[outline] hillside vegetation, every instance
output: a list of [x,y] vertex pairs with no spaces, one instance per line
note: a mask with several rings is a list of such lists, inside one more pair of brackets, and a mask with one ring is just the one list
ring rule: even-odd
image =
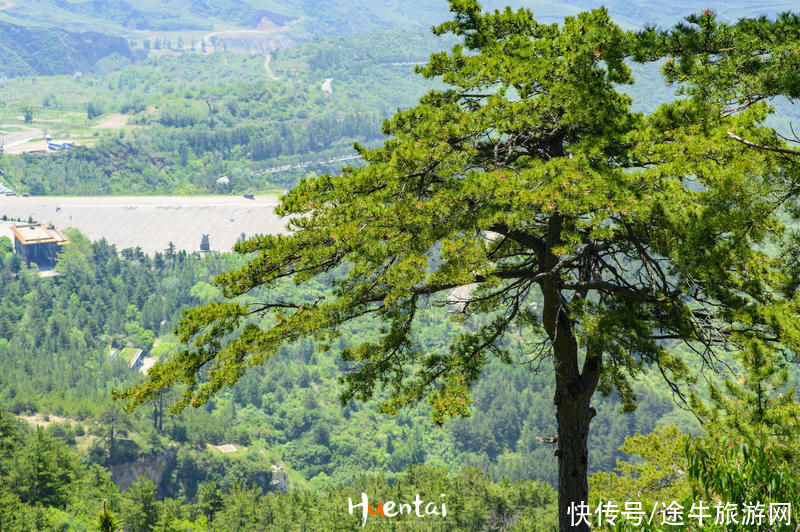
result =
[[76,72],[89,72],[102,59],[115,62],[119,65],[130,64],[136,60],[136,56],[130,48],[126,39],[95,32],[76,33],[57,28],[39,28],[25,27],[0,21],[0,56],[2,60],[0,67],[0,78],[31,75],[48,75],[67,74],[72,75]]
[[[433,84],[420,81],[407,63],[424,61],[438,40],[403,31],[389,31],[346,39],[326,38],[270,54],[271,78],[265,68],[265,56],[227,53],[162,55],[117,71],[86,76],[20,78],[9,80],[0,93],[7,106],[0,111],[0,127],[22,138],[43,139],[46,130],[53,138],[77,140],[79,148],[68,151],[6,156],[0,160],[7,182],[19,192],[35,194],[147,194],[214,192],[220,193],[285,188],[309,171],[334,170],[342,163],[324,164],[331,159],[354,155],[353,141],[375,146],[382,138],[381,121],[399,106],[407,106]],[[324,79],[332,77],[331,92],[321,90]],[[116,117],[117,127],[106,127],[107,117]],[[31,120],[25,123],[22,108],[31,110]],[[229,183],[216,183],[224,175]],[[278,172],[270,171],[285,166],[291,167]]]
[[[399,409],[395,416],[379,412],[390,391],[379,386],[365,402],[342,397],[343,383],[358,370],[358,362],[341,356],[354,345],[378,345],[387,328],[368,320],[344,325],[329,339],[311,335],[285,344],[265,365],[252,364],[204,404],[177,413],[169,410],[186,386],[161,391],[130,413],[111,394],[146,382],[142,370],[130,367],[136,353],[157,367],[188,348],[175,330],[185,310],[224,301],[218,276],[246,266],[257,244],[240,246],[241,253],[187,253],[170,246],[150,256],[139,248],[119,249],[68,228],[69,240],[51,277],[25,267],[7,237],[0,244],[0,530],[96,530],[103,519],[126,531],[362,530],[361,514],[348,515],[347,503],[368,492],[371,502],[445,496],[449,519],[392,523],[370,514],[365,529],[553,531],[558,522],[554,369],[542,360],[543,332],[514,326],[496,346],[504,355],[476,368],[469,416],[438,424],[431,417],[433,401]],[[340,0],[20,0],[0,12],[0,132],[9,147],[0,158],[0,181],[11,189],[32,195],[237,194],[291,188],[329,171],[320,190],[340,179],[341,164],[363,165],[352,145],[378,148],[393,129],[386,119],[414,105],[426,92],[444,87],[439,79],[423,79],[413,71],[455,41],[429,35],[428,27],[447,18],[447,2]],[[665,499],[747,501],[767,493],[800,499],[796,464],[800,458],[796,367],[759,354],[733,359],[726,352],[712,368],[671,338],[656,341],[672,358],[688,360],[686,373],[703,377],[684,386],[698,415],[676,405],[676,394],[652,362],[635,360],[638,373],[622,397],[608,385],[596,399],[587,453],[593,498],[643,500],[648,507]],[[405,331],[423,353],[443,353],[460,334],[488,329],[495,317],[490,311],[469,321],[456,319],[450,293],[419,308],[416,323]],[[270,289],[245,290],[235,301],[253,308],[268,301],[310,309],[336,290],[336,268],[299,285],[282,278]],[[637,28],[650,21],[666,25],[695,10],[696,4],[610,1],[610,13],[624,27]],[[469,194],[431,208],[414,198],[391,227],[419,223],[397,250],[412,247],[428,227],[438,230],[449,208],[476,213]],[[682,86],[663,83],[658,62],[633,67],[632,110],[650,113]],[[594,5],[586,1],[525,1],[540,21],[551,22]],[[468,249],[463,241],[432,245],[424,268],[412,264],[397,277],[440,266],[454,250]],[[743,3],[711,2],[726,20],[762,13],[763,8]],[[796,112],[787,100],[772,98],[777,112],[768,119],[789,134]],[[320,248],[332,249],[355,236],[320,229]],[[76,148],[57,152],[47,150],[44,138],[76,141]],[[533,294],[523,302],[534,324],[544,300]],[[280,318],[246,315],[241,323],[269,328]],[[526,191],[498,173],[496,190]],[[398,235],[379,225],[375,249]],[[781,0],[769,5],[772,13],[797,6]],[[442,133],[432,120],[429,134],[434,146]],[[631,264],[623,257],[610,270],[624,272]],[[786,264],[797,262],[799,245],[787,252]],[[687,254],[710,244],[704,240],[687,246]],[[210,367],[200,368],[198,380],[207,382]],[[467,259],[456,265],[472,278]],[[441,124],[460,119],[443,111]],[[374,203],[376,214],[395,200]],[[432,216],[418,223],[415,208]],[[506,2],[492,0],[484,7],[501,8]],[[484,257],[491,268],[505,260]],[[453,234],[486,234],[471,228]]]

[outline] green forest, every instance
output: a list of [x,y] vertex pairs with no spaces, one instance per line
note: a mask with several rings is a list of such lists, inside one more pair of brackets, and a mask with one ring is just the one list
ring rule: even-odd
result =
[[[800,344],[800,162],[794,102],[800,95],[800,16],[741,5],[693,13],[696,6],[608,5],[608,9],[561,3],[503,9],[502,3],[453,0],[435,8],[418,3],[200,1],[92,2],[0,2],[0,52],[10,58],[0,72],[0,182],[22,196],[245,194],[284,191],[276,212],[290,220],[291,233],[240,238],[232,252],[123,249],[70,228],[53,272],[26,265],[7,236],[0,241],[0,530],[124,531],[381,530],[796,530],[800,511],[798,367]],[[45,139],[76,141],[72,149],[49,150]],[[632,525],[631,503],[643,520]]]
[[[326,39],[271,53],[272,80],[265,72],[265,56],[218,53],[203,55],[196,52],[157,56],[106,74],[87,74],[77,79],[73,76],[20,77],[9,79],[0,91],[0,101],[6,101],[6,119],[17,128],[41,127],[57,138],[72,134],[84,136],[75,149],[57,153],[5,154],[1,162],[7,184],[19,192],[54,195],[234,193],[287,188],[308,171],[332,170],[342,163],[325,163],[331,159],[356,155],[352,148],[354,141],[374,147],[382,139],[381,122],[400,106],[409,106],[427,87],[411,76],[411,66],[396,63],[423,61],[436,42],[433,38],[396,30],[346,39]],[[104,129],[104,117],[120,116],[125,128]],[[33,114],[30,122],[14,118],[23,107]],[[18,94],[41,94],[40,101],[20,100]],[[331,93],[321,90],[325,78],[333,78]],[[299,167],[277,172],[270,170],[286,166]],[[216,182],[225,175],[228,184]]]
[[[534,374],[522,351],[514,365],[494,364],[473,392],[476,410],[472,417],[436,427],[424,405],[390,417],[376,413],[380,401],[340,403],[337,378],[348,366],[333,353],[319,352],[313,341],[300,341],[288,346],[269,366],[253,368],[234,388],[202,407],[173,416],[168,410],[176,395],[168,393],[130,415],[111,399],[110,392],[141,380],[143,376],[113,351],[140,348],[156,359],[171,357],[180,347],[172,332],[183,309],[221,299],[220,290],[212,284],[214,277],[243,263],[243,257],[232,254],[192,254],[168,249],[151,257],[136,249],[117,250],[103,241],[91,243],[78,232],[69,232],[71,243],[59,257],[57,277],[41,278],[36,269],[26,269],[7,238],[0,240],[3,283],[0,294],[0,359],[5,369],[0,376],[0,401],[7,411],[8,441],[35,441],[45,450],[64,457],[74,470],[50,473],[58,478],[65,474],[83,486],[88,474],[103,476],[72,501],[63,495],[40,505],[19,489],[29,481],[7,478],[10,498],[47,522],[84,523],[93,521],[104,498],[110,511],[123,511],[106,468],[141,460],[167,466],[159,485],[141,483],[160,500],[195,502],[204,486],[213,484],[222,497],[240,490],[271,493],[272,465],[284,464],[289,488],[309,491],[308,498],[334,489],[349,490],[366,474],[381,474],[368,482],[400,481],[414,464],[427,464],[459,474],[466,465],[478,468],[469,475],[514,481],[531,479],[551,485],[556,481],[552,446],[537,439],[555,434],[550,374]],[[659,392],[654,379],[641,383],[639,409],[631,415],[616,415],[620,407],[612,398],[599,407],[602,414],[592,440],[592,463],[595,470],[612,470],[626,434],[649,432],[660,423],[677,423],[689,431],[698,429],[691,416],[676,409],[667,391]],[[442,345],[454,330],[444,313],[432,315],[420,333],[431,346]],[[200,519],[196,509],[183,509],[169,519]],[[35,431],[14,420],[13,415],[35,420],[40,429]],[[474,510],[476,519],[492,519],[489,507]],[[352,332],[351,344],[371,335],[369,331]],[[233,445],[237,451],[225,455],[214,446]],[[14,454],[7,463],[38,459]],[[7,443],[8,452],[31,446]]]

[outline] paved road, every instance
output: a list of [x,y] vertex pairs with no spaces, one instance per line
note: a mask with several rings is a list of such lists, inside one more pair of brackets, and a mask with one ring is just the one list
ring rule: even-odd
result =
[[[93,241],[104,238],[119,249],[140,246],[147,254],[162,251],[172,242],[178,250],[197,251],[203,234],[208,233],[212,250],[229,251],[242,233],[248,236],[259,234],[276,234],[285,231],[285,222],[274,213],[278,197],[264,195],[251,200],[235,196],[120,197],[60,197],[52,196],[30,197],[12,197],[0,196],[0,215],[27,220],[29,216],[42,223],[53,224],[59,228],[76,227]],[[6,227],[0,227],[0,236],[10,233]]]

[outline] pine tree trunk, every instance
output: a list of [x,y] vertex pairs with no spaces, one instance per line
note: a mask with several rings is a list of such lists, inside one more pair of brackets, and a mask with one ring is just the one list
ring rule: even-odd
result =
[[[590,529],[585,520],[578,519],[580,514],[569,509],[588,503],[588,443],[589,426],[595,412],[590,403],[602,370],[602,346],[594,345],[587,349],[582,368],[579,361],[580,350],[570,314],[570,303],[561,292],[561,279],[555,276],[540,284],[543,298],[542,320],[544,328],[552,343],[555,380],[555,392],[554,401],[558,426],[558,442],[556,452],[558,460],[558,515],[560,531],[586,531]],[[550,251],[559,243],[563,218],[555,214],[550,220],[545,252],[541,259],[546,269],[555,268],[559,258]]]
[[588,504],[588,450],[587,445],[590,422],[594,411],[590,409],[589,400],[580,394],[578,397],[564,398],[557,404],[558,442],[556,453],[558,460],[558,497],[559,531],[578,530],[589,531],[589,527],[580,517],[580,513],[575,511],[579,504]]

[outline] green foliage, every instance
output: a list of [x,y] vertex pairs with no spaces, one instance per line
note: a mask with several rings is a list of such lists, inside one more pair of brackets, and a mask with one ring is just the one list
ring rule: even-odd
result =
[[147,350],[157,336],[170,330],[182,309],[195,303],[189,293],[192,286],[234,266],[236,258],[206,253],[202,258],[172,251],[149,258],[139,250],[125,250],[121,255],[104,241],[92,243],[76,232],[67,232],[72,243],[63,249],[56,266],[61,275],[46,279],[22,267],[19,258],[6,247],[0,248],[0,358],[6,369],[0,377],[2,401],[17,413],[47,411],[79,417],[99,414],[111,388],[134,376],[120,357],[109,359],[110,348],[119,353],[128,347]]
[[[134,323],[158,333],[160,341],[149,353],[165,361],[181,348],[174,337],[163,335],[173,325],[160,322],[184,306],[197,304],[193,287],[216,291],[208,277],[231,267],[241,260],[231,255],[186,256],[169,249],[151,259],[134,250],[124,250],[119,257],[104,243],[91,243],[80,233],[69,232],[72,243],[61,257],[61,276],[45,280],[24,270],[20,277],[7,276],[0,323],[7,323],[11,343],[0,343],[9,361],[17,360],[13,346],[23,339],[24,327],[15,326],[23,319],[66,324],[66,338],[75,338],[76,344],[61,342],[61,328],[40,327],[42,351],[29,350],[25,366],[6,365],[5,400],[19,413],[50,412],[74,418],[50,424],[46,433],[59,441],[89,449],[88,461],[106,465],[140,459],[146,462],[171,453],[170,446],[180,446],[158,489],[159,497],[181,497],[184,504],[201,495],[205,483],[215,483],[223,496],[237,483],[263,493],[270,490],[269,462],[281,461],[291,468],[289,486],[312,486],[325,491],[355,481],[363,471],[382,471],[392,482],[409,465],[422,460],[458,471],[466,464],[476,465],[496,478],[531,478],[553,484],[557,481],[552,447],[536,440],[537,436],[554,434],[551,373],[532,376],[526,367],[489,363],[486,376],[472,391],[477,410],[472,420],[459,421],[439,430],[420,407],[395,418],[375,415],[380,397],[365,406],[352,402],[340,407],[336,399],[340,391],[335,378],[346,368],[332,353],[315,353],[318,344],[310,340],[290,344],[266,367],[254,367],[231,391],[203,408],[172,417],[165,409],[176,397],[167,393],[131,416],[120,413],[118,404],[108,405],[106,374],[120,383],[135,383],[138,374],[120,363],[129,343],[138,341],[125,326]],[[673,408],[666,392],[656,393],[650,383],[642,383],[639,412],[624,418],[616,414],[619,402],[599,404],[598,430],[592,435],[592,469],[611,468],[623,438],[633,430],[647,431]],[[109,480],[98,477],[97,482],[82,481],[81,498],[70,507],[90,525],[95,520]],[[456,330],[444,312],[437,312],[418,331],[431,348],[441,346]],[[117,323],[117,330],[95,345],[91,335],[77,333],[90,329],[92,315],[102,324]],[[374,337],[378,331],[369,327],[350,330],[346,336],[356,340]],[[228,455],[203,449],[208,445],[235,444],[237,452]],[[9,244],[0,247],[0,263],[9,264],[14,257]],[[85,305],[113,309],[97,314],[80,312]],[[108,341],[118,353],[116,360],[108,360]],[[194,522],[192,516],[168,517],[163,519]],[[21,515],[10,503],[6,507],[12,515]],[[94,298],[108,290],[110,299]],[[118,504],[109,510],[120,518]],[[296,289],[286,285],[285,298]],[[262,452],[273,457],[265,463]],[[65,267],[76,260],[80,267]]]
[[213,522],[215,514],[221,511],[225,507],[221,490],[219,490],[215,482],[211,481],[200,484],[197,495],[198,499],[198,506],[209,522]]
[[135,58],[124,38],[94,32],[91,39],[87,39],[81,34],[54,27],[31,27],[12,24],[0,20],[0,53],[4,59],[2,68],[4,74],[10,76],[72,74],[77,71],[90,71],[99,59],[115,54],[129,63]]
[[381,530],[388,526],[403,530],[494,530],[498,529],[536,531],[553,530],[555,526],[555,493],[550,486],[526,480],[511,482],[504,478],[495,484],[476,468],[469,468],[457,475],[450,475],[445,468],[420,465],[410,467],[392,484],[381,476],[361,477],[351,485],[338,487],[324,495],[311,492],[292,491],[288,493],[265,497],[257,492],[240,487],[235,488],[223,498],[224,509],[212,523],[223,530],[235,531],[242,530],[294,528],[309,530],[361,530],[362,518],[359,508],[352,515],[348,515],[348,498],[355,504],[361,503],[361,493],[366,493],[374,507],[379,501],[412,502],[418,493],[426,501],[446,502],[447,518],[432,516],[422,519],[413,517],[382,518],[370,516],[363,530]]
[[5,411],[0,411],[0,526],[3,530],[16,531],[51,529],[59,527],[60,516],[69,515],[74,524],[88,528],[97,515],[98,501],[106,499],[114,508],[119,498],[117,488],[109,479],[109,473],[94,466],[88,467],[82,463],[78,454],[66,444],[49,435],[40,427],[33,431],[26,430],[26,426]]
[[98,418],[102,425],[102,438],[107,442],[107,451],[109,458],[111,464],[127,461],[117,456],[120,452],[118,439],[123,436],[127,435],[129,431],[134,427],[129,417],[118,404],[113,403],[100,413]]
[[[128,122],[140,127],[108,132],[97,139],[90,137],[92,147],[42,155],[10,156],[5,167],[8,181],[17,189],[39,194],[94,194],[238,192],[286,186],[308,171],[327,171],[340,166],[327,160],[351,155],[354,140],[372,146],[382,137],[380,121],[398,106],[408,106],[427,85],[406,76],[410,67],[391,65],[392,60],[417,60],[433,47],[432,41],[395,31],[347,41],[326,40],[296,47],[271,64],[283,77],[264,84],[264,56],[227,55],[223,57],[186,54],[176,57],[155,57],[117,72],[78,79],[37,78],[27,83],[16,79],[6,90],[7,97],[39,85],[59,102],[59,119],[77,112],[94,119],[101,112],[118,111],[129,115]],[[352,52],[346,65],[333,71],[309,69],[307,62],[323,47],[345,46]],[[337,90],[331,95],[322,94],[319,80],[335,74]],[[356,48],[370,47],[372,51],[354,60]],[[215,182],[222,175],[230,178],[230,186]],[[62,134],[75,138],[73,131],[66,129]],[[280,172],[270,170],[288,166]]]
[[78,465],[74,457],[67,451],[66,446],[58,444],[55,439],[48,437],[43,429],[39,426],[19,457],[19,461],[11,471],[6,479],[9,485],[17,494],[23,504],[39,504],[61,508],[65,507],[69,497],[70,484],[75,481]]
[[[186,313],[178,326],[179,339],[191,346],[151,372],[147,383],[119,394],[135,407],[176,383],[185,387],[173,410],[200,406],[292,341],[315,337],[326,347],[336,347],[344,327],[376,323],[382,333],[340,350],[349,368],[341,401],[366,400],[385,389],[381,412],[396,413],[403,407],[427,398],[439,425],[452,415],[469,415],[469,387],[480,377],[491,354],[508,363],[518,329],[543,346],[538,357],[551,359],[555,370],[561,519],[565,519],[569,501],[586,500],[587,441],[594,391],[618,394],[626,411],[634,408],[632,380],[653,364],[674,387],[693,380],[692,365],[715,364],[721,351],[758,340],[789,351],[799,349],[797,291],[786,289],[793,270],[783,258],[794,245],[785,230],[786,212],[797,200],[798,168],[785,158],[786,148],[759,149],[730,137],[768,139],[773,147],[786,144],[764,123],[770,108],[754,100],[743,106],[732,103],[724,78],[706,78],[688,71],[686,96],[646,114],[631,112],[631,99],[616,88],[634,82],[626,60],[668,56],[684,29],[636,35],[622,31],[603,8],[567,18],[559,25],[542,25],[526,10],[484,13],[474,0],[452,0],[454,19],[433,29],[436,34],[453,34],[462,40],[450,53],[436,53],[419,73],[447,84],[383,124],[388,139],[379,150],[358,149],[367,166],[302,180],[282,201],[278,213],[292,217],[292,234],[260,237],[236,245],[238,252],[252,254],[248,265],[216,279],[228,301],[214,302]],[[416,333],[430,306],[446,306],[462,326],[441,347],[429,349]],[[303,286],[333,277],[332,290],[312,297],[301,289],[288,298],[269,293],[255,309],[239,298],[257,288],[277,289],[286,278]],[[699,54],[691,59],[716,65],[715,56]],[[693,364],[682,355],[691,351],[701,355]],[[736,31],[744,36],[750,22],[740,21]],[[711,23],[709,15],[689,21]]]
[[103,114],[103,106],[102,102],[92,101],[87,104],[87,119],[91,120],[100,116]]
[[647,435],[638,434],[627,438],[620,450],[635,458],[630,461],[617,461],[616,472],[597,472],[589,478],[591,499],[595,501],[615,501],[619,504],[623,504],[627,501],[637,501],[650,504],[685,500],[689,496],[691,488],[687,478],[687,462],[685,451],[689,439],[688,435],[681,433],[675,426],[660,426]]
[[[753,501],[790,503],[794,509],[800,503],[797,462],[800,408],[794,388],[788,386],[789,374],[781,357],[761,343],[754,343],[739,355],[743,377],[737,382],[726,380],[723,388],[712,386],[710,392],[711,406],[704,404],[695,396],[695,408],[705,420],[708,428],[707,436],[694,439],[687,447],[688,474],[693,483],[694,497],[717,498],[738,504],[749,503]],[[792,530],[797,527],[798,519],[793,513],[792,524],[780,529]]]
[[[781,368],[781,359],[762,344],[754,343],[739,355],[743,377],[737,382],[726,380],[723,387],[711,386],[711,405],[705,404],[697,395],[693,396],[694,408],[704,421],[707,433],[692,439],[673,428],[661,428],[648,435],[627,440],[623,450],[636,452],[643,460],[634,464],[622,462],[617,467],[619,475],[601,472],[592,477],[594,500],[644,500],[652,509],[654,504],[680,500],[686,509],[695,501],[710,501],[708,506],[732,504],[738,509],[734,517],[741,524],[746,514],[745,505],[763,504],[767,517],[770,503],[789,504],[794,507],[798,504],[797,437],[797,424],[800,408],[793,389],[787,389],[788,372]],[[794,530],[798,524],[797,516],[792,515],[791,523],[780,522],[772,526],[772,530]],[[734,525],[715,522],[709,530],[726,530]],[[741,529],[760,529],[757,525]]]
[[[755,445],[737,442],[721,445],[718,438],[709,438],[709,440],[696,442],[688,452],[688,474],[695,484],[694,497],[710,500],[714,497],[740,506],[746,503],[761,502],[766,504],[770,502],[789,503],[795,509],[800,502],[800,485],[796,467],[783,459],[779,452]],[[785,530],[794,530],[800,521],[792,512],[792,524],[776,529]]]
[[156,499],[156,490],[152,482],[146,479],[140,478],[138,482],[133,482],[129,490],[124,493],[122,497],[120,513],[120,519],[126,531],[135,532],[148,532],[152,530],[158,518],[158,505]]
[[[0,519],[4,530],[16,531],[56,528],[59,521],[87,529],[94,525],[101,530],[195,530],[234,531],[280,529],[304,526],[309,530],[329,530],[343,525],[348,529],[361,529],[361,513],[347,514],[348,498],[360,503],[362,492],[368,493],[374,504],[382,500],[413,501],[417,493],[428,500],[446,503],[449,518],[420,524],[398,518],[396,524],[404,529],[437,530],[472,530],[505,527],[510,530],[552,530],[555,523],[555,492],[549,485],[528,480],[509,481],[505,479],[495,482],[475,468],[467,468],[459,474],[452,474],[446,468],[420,465],[410,467],[393,481],[379,475],[366,476],[362,474],[349,485],[340,485],[325,493],[297,490],[265,496],[262,490],[235,483],[223,490],[213,482],[202,483],[195,503],[168,498],[158,499],[153,483],[142,478],[121,495],[108,479],[109,474],[97,466],[87,467],[79,463],[77,452],[54,440],[50,440],[51,452],[62,453],[72,465],[69,475],[59,471],[63,491],[70,496],[60,507],[51,506],[55,501],[27,504],[19,498],[18,485],[3,480],[0,490]],[[36,452],[25,452],[16,447],[5,450],[0,465],[28,460]],[[26,435],[18,423],[16,432],[20,445],[46,437],[43,433]],[[0,417],[1,427],[16,422],[4,412]],[[367,525],[369,530],[388,524],[380,520]],[[55,469],[64,460],[48,465]]]
[[35,109],[33,105],[29,103],[21,103],[20,106],[20,110],[23,116],[23,121],[26,123],[31,123],[34,115]]
[[725,380],[724,387],[710,386],[711,405],[707,405],[694,394],[693,399],[693,408],[715,431],[754,448],[770,449],[785,460],[794,460],[798,455],[797,438],[800,433],[797,421],[800,416],[800,409],[794,387],[789,385],[789,371],[784,360],[765,345],[753,343],[749,349],[740,353],[738,358],[743,376],[738,382],[731,379]]
[[119,528],[119,520],[111,513],[106,509],[106,501],[103,501],[103,510],[98,516],[96,524],[97,528],[102,532],[116,532]]
[[[65,153],[3,159],[12,184],[36,193],[220,192],[293,183],[296,174],[274,178],[269,166],[306,163],[341,154],[354,139],[369,147],[389,136],[382,149],[357,148],[368,165],[333,176],[308,177],[282,201],[281,212],[293,216],[293,235],[257,238],[237,246],[245,260],[123,251],[76,237],[59,260],[59,278],[42,279],[22,267],[7,245],[0,247],[0,359],[4,364],[1,393],[17,413],[46,410],[102,420],[90,459],[104,464],[164,453],[170,439],[180,445],[160,487],[141,481],[114,509],[130,529],[191,530],[287,527],[330,528],[312,508],[342,509],[335,497],[364,470],[385,471],[387,479],[361,479],[353,486],[401,498],[406,487],[446,486],[444,469],[398,471],[416,462],[476,465],[498,477],[582,480],[587,470],[612,467],[616,445],[627,433],[649,431],[670,410],[661,394],[642,387],[663,373],[676,391],[701,367],[727,361],[726,349],[741,350],[746,380],[711,390],[716,406],[705,411],[722,439],[696,441],[687,468],[704,496],[758,497],[792,490],[796,403],[777,354],[797,351],[798,238],[787,229],[797,220],[797,153],[766,124],[769,97],[797,95],[797,19],[792,16],[724,24],[707,12],[670,31],[623,32],[602,9],[568,18],[560,25],[542,24],[526,10],[483,13],[476,1],[451,1],[456,20],[435,28],[462,40],[450,53],[436,53],[421,71],[435,90],[378,128],[389,109],[410,104],[420,87],[392,69],[429,45],[396,31],[349,39],[326,38],[273,55],[272,69],[283,79],[264,81],[263,57],[163,53],[142,64],[111,72],[124,62],[110,57],[97,78],[63,80],[64,90],[81,94],[71,101],[46,90],[46,104],[97,116],[96,102],[113,100],[137,127]],[[74,464],[61,442],[87,442],[67,420],[33,436],[10,436],[30,447],[1,464],[9,476],[24,475],[47,504],[35,506],[23,487],[0,490],[2,528],[60,526],[68,512],[91,524],[110,480]],[[663,451],[663,441],[686,438],[665,429],[622,446],[646,461],[618,463],[621,476],[600,475],[603,493],[679,497],[686,492],[681,456]],[[517,506],[540,507],[552,527],[552,499],[522,502],[508,481],[492,484],[466,469],[456,479],[468,488],[453,529],[516,527],[530,531],[544,519]],[[151,348],[160,361],[145,384],[123,396],[146,407],[123,426],[101,399],[111,387],[131,386],[136,375],[106,356],[109,348]],[[622,87],[633,83],[629,59],[665,61],[666,81],[678,83],[682,99],[638,113]],[[330,495],[296,492],[268,499],[262,452],[281,454],[308,482]],[[98,13],[98,2],[79,6],[83,15],[153,22],[147,13],[121,2]],[[42,457],[53,460],[85,507],[55,489]],[[412,403],[428,397],[437,424],[454,415],[475,415],[437,430]],[[554,368],[532,378],[521,368],[500,368],[491,359],[535,365],[552,357]],[[203,304],[183,317],[177,336],[157,344],[182,307]],[[558,432],[561,470],[557,475],[548,437]],[[202,448],[232,441],[239,448],[231,457]],[[595,387],[618,398],[589,408]],[[631,410],[638,398],[642,413],[623,419],[607,410]],[[343,375],[342,405],[334,405],[336,375]],[[334,94],[321,94],[320,79],[334,76]],[[177,399],[178,409],[191,404],[180,418],[163,410]],[[211,282],[210,277],[246,260],[250,263]],[[170,39],[158,36],[155,48],[171,48]],[[398,414],[396,421],[374,414],[375,409]],[[230,176],[232,185],[216,184],[220,175]],[[228,42],[211,38],[216,53]],[[595,427],[586,450],[589,420]]]
[[[91,437],[90,460],[103,464],[126,462],[140,456],[158,455],[169,445],[235,444],[241,451],[232,456],[207,451],[194,454],[179,450],[177,464],[159,488],[163,496],[193,495],[203,481],[215,481],[226,487],[237,481],[252,483],[264,474],[264,466],[250,460],[263,447],[279,456],[303,478],[327,488],[350,481],[366,470],[385,471],[390,478],[420,459],[457,469],[464,463],[476,465],[497,477],[529,478],[556,483],[555,464],[551,447],[536,441],[537,436],[554,434],[551,375],[531,376],[526,368],[490,364],[487,375],[472,392],[479,409],[472,418],[437,431],[421,408],[396,419],[374,415],[380,399],[363,408],[354,403],[338,406],[336,378],[346,367],[331,354],[313,356],[318,344],[305,340],[288,346],[268,368],[254,368],[225,398],[214,405],[176,417],[165,412],[175,395],[164,394],[134,416],[124,415],[107,399],[108,386],[135,382],[139,374],[126,368],[125,356],[143,347],[139,332],[146,329],[160,338],[149,354],[165,362],[182,348],[175,338],[165,334],[181,308],[198,303],[196,286],[217,293],[208,278],[236,264],[236,256],[211,254],[196,258],[167,251],[151,259],[131,249],[116,257],[104,243],[90,243],[82,234],[69,232],[72,243],[60,257],[61,277],[43,279],[24,271],[20,277],[6,276],[0,323],[9,341],[0,341],[0,353],[8,361],[3,382],[4,400],[19,414],[50,412],[73,418],[49,425],[48,434],[84,449]],[[656,393],[649,384],[637,390],[641,406],[637,414],[623,418],[613,413],[620,408],[614,401],[601,405],[598,431],[592,435],[592,469],[612,467],[621,441],[632,430],[649,430],[673,409],[666,393]],[[420,335],[430,347],[442,346],[455,330],[442,311],[420,327]],[[29,345],[23,323],[47,323],[35,327],[40,337]],[[16,258],[7,244],[0,253],[0,262],[11,266]],[[373,327],[348,332],[355,340],[376,335]],[[26,346],[25,364],[19,364],[19,345]],[[109,360],[109,343],[118,355]],[[105,309],[96,313],[85,309]]]

